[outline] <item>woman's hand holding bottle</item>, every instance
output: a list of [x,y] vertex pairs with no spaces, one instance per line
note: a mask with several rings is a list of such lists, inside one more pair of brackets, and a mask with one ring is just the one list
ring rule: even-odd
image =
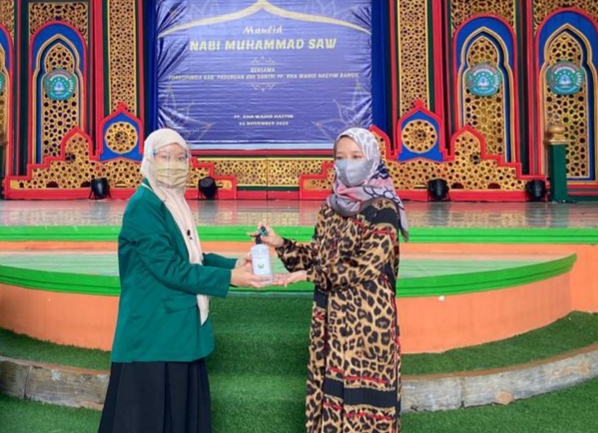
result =
[[282,246],[284,241],[282,237],[275,232],[271,227],[261,222],[257,226],[257,231],[248,233],[248,235],[255,238],[260,237],[263,244],[272,247],[277,248]]

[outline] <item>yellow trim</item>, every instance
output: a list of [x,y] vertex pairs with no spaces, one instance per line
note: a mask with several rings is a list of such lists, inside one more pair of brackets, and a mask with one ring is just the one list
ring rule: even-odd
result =
[[159,34],[157,38],[162,38],[173,33],[183,30],[195,27],[217,24],[242,19],[250,16],[262,10],[281,17],[301,21],[312,22],[343,26],[371,35],[371,32],[366,29],[349,22],[331,18],[314,15],[288,11],[273,5],[267,0],[257,0],[254,4],[240,11],[224,15],[197,20],[171,28]]

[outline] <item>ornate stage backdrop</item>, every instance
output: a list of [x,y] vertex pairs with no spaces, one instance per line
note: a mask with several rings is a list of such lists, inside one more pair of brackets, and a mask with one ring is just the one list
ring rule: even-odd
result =
[[545,132],[550,124],[563,124],[569,145],[567,160],[568,183],[572,196],[598,196],[596,106],[598,23],[598,6],[590,0],[393,0],[247,0],[228,2],[209,0],[138,0],[0,1],[0,160],[4,194],[7,198],[86,198],[93,177],[107,177],[114,197],[126,197],[137,187],[144,135],[160,125],[179,129],[192,145],[196,156],[188,195],[195,196],[198,179],[209,174],[218,180],[221,198],[283,197],[322,198],[331,187],[330,145],[335,135],[346,126],[373,127],[397,185],[404,197],[426,199],[426,181],[439,177],[448,181],[453,199],[523,200],[526,181],[546,178]]

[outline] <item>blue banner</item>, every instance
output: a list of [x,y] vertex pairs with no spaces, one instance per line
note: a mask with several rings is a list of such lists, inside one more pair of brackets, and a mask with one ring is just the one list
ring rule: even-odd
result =
[[369,127],[372,123],[372,0],[348,0],[341,2],[333,0],[246,0],[230,2],[209,0],[156,0],[156,73],[158,104],[158,126],[174,128],[180,132],[195,150],[299,150],[328,149],[338,133],[347,127],[358,126]]

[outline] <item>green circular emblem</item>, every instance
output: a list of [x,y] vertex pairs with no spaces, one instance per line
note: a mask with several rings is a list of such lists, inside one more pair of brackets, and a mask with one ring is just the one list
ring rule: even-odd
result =
[[4,90],[6,80],[4,75],[0,73],[0,94],[1,96]]
[[66,100],[73,96],[76,85],[76,77],[71,72],[61,69],[55,69],[46,75],[43,80],[43,87],[48,97],[53,100]]
[[546,77],[547,79],[547,83],[551,91],[559,95],[571,95],[579,92],[584,82],[585,76],[584,70],[580,68],[580,66],[568,61],[560,61],[548,68]]
[[467,87],[470,91],[472,93],[477,96],[484,96],[486,97],[495,95],[498,91],[502,82],[502,78],[499,69],[487,63],[480,63],[466,70],[466,81]]

